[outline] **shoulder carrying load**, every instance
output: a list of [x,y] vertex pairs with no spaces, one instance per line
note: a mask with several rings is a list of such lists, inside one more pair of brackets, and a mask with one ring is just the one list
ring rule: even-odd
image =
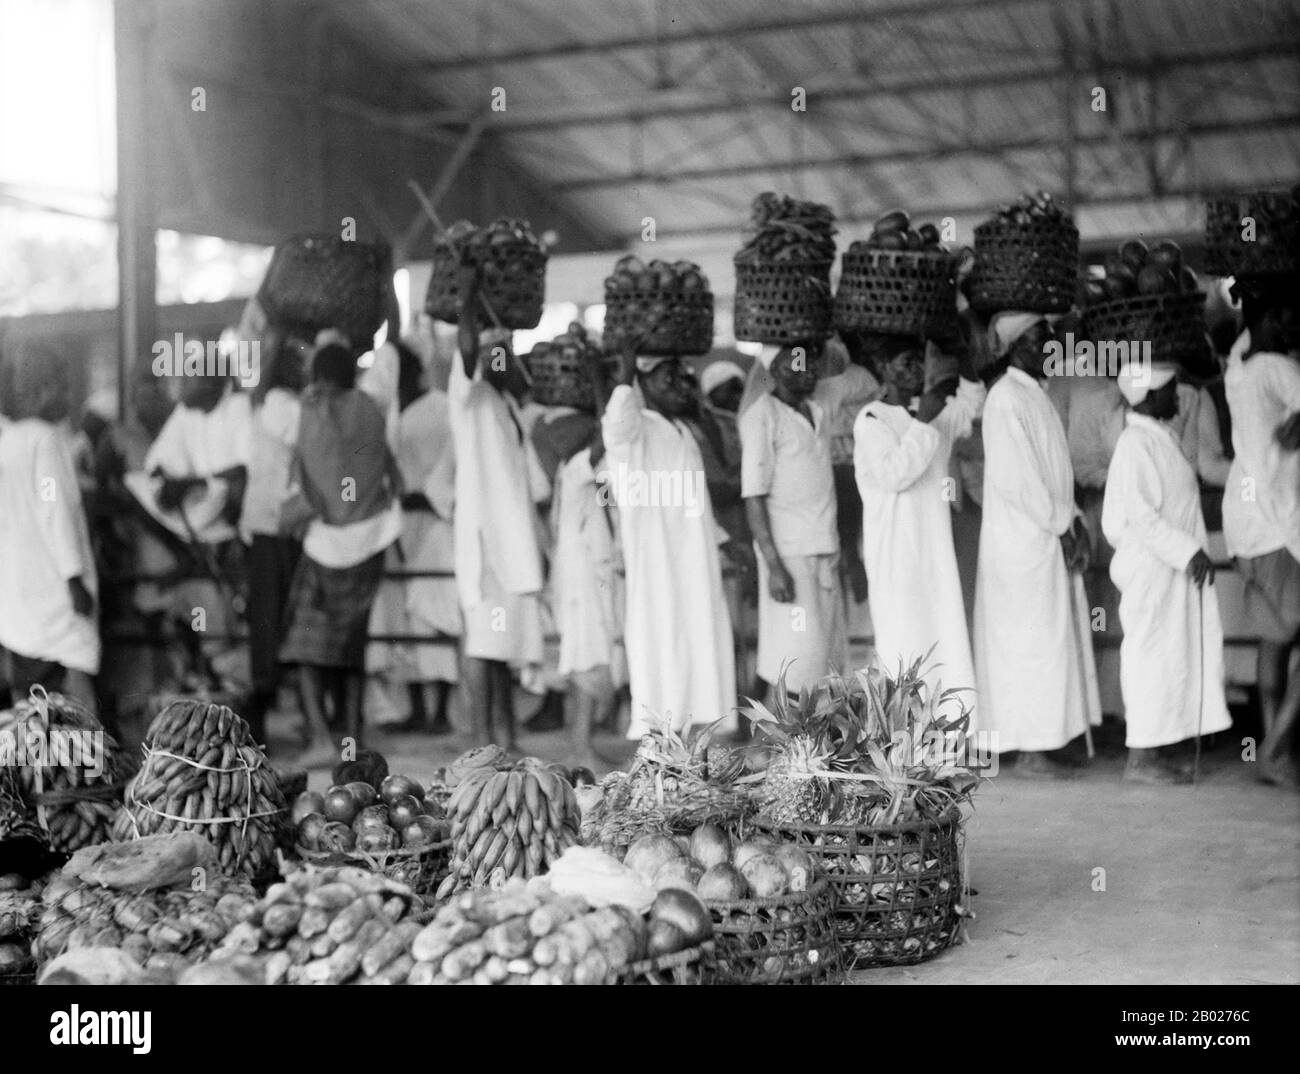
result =
[[764,192],[755,199],[751,215],[751,238],[735,256],[736,282],[734,312],[734,334],[737,339],[775,344],[824,341],[832,331],[833,302],[829,276],[834,257],[834,216],[829,207]]
[[1219,276],[1300,272],[1300,184],[1286,192],[1252,192],[1206,201],[1206,268]]
[[986,315],[1010,309],[1047,313],[1062,313],[1069,310],[1075,300],[1079,267],[1079,232],[1062,207],[1041,190],[1035,196],[1024,195],[1016,205],[1002,207],[997,216],[975,227],[975,258],[969,285],[970,302],[977,312]]
[[458,276],[463,255],[481,267],[483,295],[503,327],[516,330],[535,328],[540,321],[545,297],[545,276],[547,256],[527,221],[502,217],[482,229],[467,221],[460,221],[451,226],[435,247],[432,259],[432,273],[426,295],[425,310],[431,317],[453,324],[458,322],[460,303]]
[[388,315],[392,272],[391,249],[383,242],[346,241],[334,235],[308,235],[291,238],[277,246],[257,297],[271,323],[313,335],[322,328],[339,328],[355,347],[367,347]]
[[676,356],[706,354],[712,348],[714,320],[714,299],[707,279],[696,264],[685,260],[671,263],[655,260],[646,265],[632,254],[617,261],[613,274],[605,279],[605,312],[604,342],[607,348],[617,348],[627,339],[636,340],[638,354]]

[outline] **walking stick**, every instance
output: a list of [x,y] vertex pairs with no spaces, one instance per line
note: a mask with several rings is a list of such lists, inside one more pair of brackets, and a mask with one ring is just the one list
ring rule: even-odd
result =
[[1201,751],[1201,737],[1204,713],[1204,629],[1203,586],[1197,586],[1198,625],[1197,640],[1197,651],[1198,657],[1196,670],[1198,678],[1198,721],[1196,738],[1194,748],[1194,758],[1192,778],[1193,786],[1197,783],[1199,776],[1199,766]]

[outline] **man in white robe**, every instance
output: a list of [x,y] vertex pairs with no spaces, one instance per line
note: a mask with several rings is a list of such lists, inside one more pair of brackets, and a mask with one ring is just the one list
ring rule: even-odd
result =
[[1042,315],[1010,311],[998,314],[990,327],[994,354],[1008,362],[1006,371],[988,392],[982,423],[985,458],[983,514],[976,593],[974,655],[980,703],[975,728],[995,735],[989,746],[998,752],[1020,751],[1016,769],[1027,775],[1055,777],[1071,775],[1069,768],[1047,753],[1062,748],[1101,719],[1086,601],[1078,572],[1087,563],[1087,541],[1073,497],[1073,477],[1065,431],[1044,389],[1045,345],[1052,341],[1053,329]]
[[[727,538],[714,519],[698,443],[682,418],[694,406],[694,382],[678,359],[636,358],[624,353],[601,419],[606,455],[596,477],[608,483],[619,509],[626,575],[625,643],[632,703],[628,738],[638,739],[657,718],[680,730],[691,723],[711,723],[730,714],[733,729],[736,694],[732,630],[722,583],[718,544]],[[593,363],[592,373],[599,380],[603,375],[602,366]],[[631,383],[636,374],[640,395]]]
[[1157,750],[1196,736],[1227,730],[1231,725],[1224,694],[1223,635],[1196,474],[1169,425],[1179,406],[1174,365],[1122,369],[1117,384],[1131,408],[1111,461],[1101,518],[1104,535],[1115,549],[1109,572],[1121,594],[1119,611],[1123,635],[1120,672],[1129,754],[1125,780],[1144,783],[1179,783],[1188,781],[1187,774],[1162,761]]
[[890,673],[928,654],[929,685],[963,690],[962,705],[974,709],[975,679],[964,603],[954,548],[951,513],[957,490],[949,469],[953,442],[969,435],[985,401],[985,390],[972,372],[966,351],[957,394],[944,400],[922,395],[925,368],[921,351],[895,354],[882,369],[887,396],[864,407],[856,420],[854,434],[855,475],[863,506],[863,549],[877,658]]

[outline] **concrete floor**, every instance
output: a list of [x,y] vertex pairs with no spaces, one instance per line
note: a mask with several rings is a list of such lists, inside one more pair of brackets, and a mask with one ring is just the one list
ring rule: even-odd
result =
[[[1115,728],[1109,726],[1090,769],[1078,780],[1043,782],[1016,777],[1010,767],[980,788],[968,823],[967,852],[976,919],[969,924],[967,942],[920,966],[855,973],[855,983],[1300,983],[1300,794],[1259,785],[1226,734],[1202,759],[1202,782],[1190,787],[1147,787],[1122,784],[1123,749]],[[384,751],[392,770],[425,779],[469,744],[459,736],[380,735],[369,744]],[[564,733],[523,736],[521,749],[550,760],[564,760],[568,750]],[[273,753],[290,756],[287,722],[272,726]],[[613,759],[628,756],[631,745],[606,736],[596,746]],[[310,775],[313,790],[328,785],[327,771]]]

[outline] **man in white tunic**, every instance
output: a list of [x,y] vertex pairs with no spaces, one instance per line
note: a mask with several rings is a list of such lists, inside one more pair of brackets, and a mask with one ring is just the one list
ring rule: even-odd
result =
[[958,394],[945,400],[923,395],[925,367],[921,350],[894,355],[882,370],[887,396],[864,407],[856,420],[854,434],[855,474],[863,505],[863,549],[877,658],[890,673],[928,654],[929,685],[963,690],[962,704],[973,709],[975,681],[966,616],[953,542],[951,511],[957,491],[949,467],[953,442],[968,435],[984,404],[985,390],[972,371],[968,352],[964,348]]
[[1124,779],[1144,783],[1186,783],[1188,774],[1162,762],[1157,750],[1196,736],[1226,730],[1232,725],[1224,697],[1223,636],[1196,476],[1169,424],[1177,412],[1179,394],[1173,364],[1121,369],[1117,384],[1131,408],[1110,465],[1101,518],[1103,532],[1115,550],[1109,572],[1121,594],[1119,611],[1123,635],[1120,672],[1129,756]]
[[983,417],[985,464],[983,515],[976,593],[974,652],[979,703],[975,729],[996,734],[992,747],[998,752],[1020,751],[1017,769],[1026,775],[1069,776],[1070,770],[1047,752],[1060,749],[1101,720],[1086,603],[1077,573],[1087,563],[1087,540],[1073,498],[1073,479],[1067,441],[1059,416],[1044,389],[1044,346],[1052,340],[1053,330],[1042,315],[1011,311],[998,314],[990,327],[994,354],[1006,361],[1007,370],[989,391]]
[[[732,633],[722,582],[718,547],[727,537],[715,523],[697,441],[682,419],[694,406],[694,384],[686,368],[676,359],[622,356],[601,420],[606,456],[596,476],[610,485],[619,510],[626,576],[625,640],[632,705],[628,738],[638,739],[656,718],[680,729],[691,723],[711,723],[736,711],[736,690]],[[593,362],[593,377],[603,379],[603,367]],[[641,395],[632,386],[634,373]]]
[[839,577],[839,543],[827,413],[811,397],[818,381],[816,356],[805,346],[762,351],[774,383],[773,391],[756,399],[739,420],[742,449],[742,493],[757,555],[759,609],[757,675],[766,683],[775,684],[784,668],[786,690],[796,692],[832,671],[848,671],[848,641]]

